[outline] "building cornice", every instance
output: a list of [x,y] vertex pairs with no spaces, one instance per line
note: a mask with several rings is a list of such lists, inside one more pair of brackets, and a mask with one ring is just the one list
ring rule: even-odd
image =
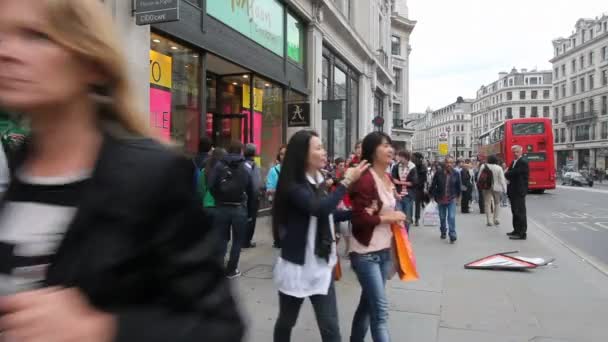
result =
[[[561,54],[550,59],[549,62],[553,64],[557,63],[563,59],[570,57],[570,56],[586,49],[597,43],[601,43],[603,39],[608,39],[608,32],[604,32],[594,38],[572,48]],[[568,41],[573,37],[570,38],[565,38],[554,40],[554,43]]]
[[391,26],[393,26],[397,28],[403,29],[408,33],[412,33],[417,23],[417,21],[411,20],[400,15],[396,13],[393,13],[391,17]]

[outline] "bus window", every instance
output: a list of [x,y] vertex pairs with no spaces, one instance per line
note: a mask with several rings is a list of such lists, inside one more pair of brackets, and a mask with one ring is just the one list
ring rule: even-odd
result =
[[545,122],[538,122],[536,123],[516,123],[512,125],[513,131],[513,135],[539,135],[545,133]]

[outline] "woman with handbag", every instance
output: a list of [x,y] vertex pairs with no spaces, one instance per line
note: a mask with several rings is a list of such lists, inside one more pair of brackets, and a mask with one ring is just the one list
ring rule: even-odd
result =
[[127,75],[127,63],[120,52],[122,48],[112,30],[113,21],[100,0],[2,0],[0,5],[0,102],[2,106],[25,115],[31,124],[31,137],[17,154],[9,188],[0,205],[0,338],[4,341],[85,341],[90,342],[241,341],[244,329],[221,265],[214,255],[218,237],[207,223],[192,184],[194,164],[147,136],[148,124],[139,120],[144,117],[135,110]]
[[393,155],[392,141],[389,136],[381,132],[373,132],[366,136],[362,144],[362,159],[370,161],[371,165],[370,169],[362,175],[360,180],[354,184],[350,194],[353,211],[352,225],[351,252],[350,256],[352,267],[358,278],[362,291],[359,304],[353,319],[350,341],[355,342],[363,342],[370,327],[373,342],[385,342],[390,341],[390,337],[388,325],[388,303],[385,289],[385,285],[388,278],[394,271],[391,253],[391,248],[393,236],[390,224],[405,222],[406,216],[401,212],[395,210],[396,204],[396,192],[391,178],[385,171],[392,161]]
[[279,312],[274,331],[274,342],[287,342],[291,340],[291,332],[297,320],[302,303],[307,297],[312,301],[323,342],[341,342],[339,328],[335,290],[333,282],[333,269],[337,262],[334,222],[351,218],[349,212],[337,212],[337,207],[351,184],[356,181],[368,167],[367,162],[361,162],[357,167],[349,169],[332,194],[327,192],[325,179],[320,171],[325,165],[326,155],[321,141],[314,131],[299,131],[290,139],[278,184],[273,211],[273,230],[283,231],[281,253],[274,270],[274,279],[279,291]]

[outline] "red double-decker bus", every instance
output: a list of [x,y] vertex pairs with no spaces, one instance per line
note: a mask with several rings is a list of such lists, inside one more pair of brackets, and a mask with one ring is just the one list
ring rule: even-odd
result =
[[484,160],[490,155],[495,155],[509,166],[513,160],[513,156],[511,152],[512,146],[517,145],[522,146],[524,154],[529,162],[529,190],[541,193],[549,189],[555,189],[556,185],[556,173],[554,159],[553,133],[551,120],[548,118],[525,118],[521,119],[511,119],[506,121],[481,135],[479,142],[479,159]]

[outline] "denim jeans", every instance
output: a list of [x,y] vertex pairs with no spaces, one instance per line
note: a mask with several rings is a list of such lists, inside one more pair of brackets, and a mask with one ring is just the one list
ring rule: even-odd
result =
[[[339,323],[336,296],[334,284],[332,282],[327,295],[316,295],[309,297],[313,307],[319,328],[322,342],[341,342],[341,337],[339,329]],[[279,316],[275,324],[274,333],[274,342],[290,342],[292,330],[296,323],[304,298],[293,297],[279,292]]]
[[390,249],[364,254],[351,253],[350,256],[352,267],[357,277],[362,289],[360,300],[353,319],[350,342],[363,342],[370,327],[373,342],[389,342],[390,338],[388,324],[388,311],[389,307],[386,295],[385,285],[389,275],[393,269],[393,263]]
[[402,211],[407,217],[407,222],[412,224],[413,220],[413,209],[415,198],[415,192],[414,194],[412,190],[409,194],[397,202],[397,210]]
[[237,269],[240,257],[241,250],[244,242],[248,227],[247,208],[244,206],[218,206],[215,210],[214,224],[217,230],[222,234],[223,238],[221,245],[222,251],[221,255],[225,256],[231,236],[232,234],[232,243],[229,260],[225,270],[229,273]]
[[446,233],[447,229],[446,228],[446,221],[449,228],[449,236],[451,240],[456,240],[457,236],[455,223],[456,217],[456,207],[455,200],[451,200],[448,204],[444,204],[438,203],[438,208],[440,220],[440,230],[442,235]]

